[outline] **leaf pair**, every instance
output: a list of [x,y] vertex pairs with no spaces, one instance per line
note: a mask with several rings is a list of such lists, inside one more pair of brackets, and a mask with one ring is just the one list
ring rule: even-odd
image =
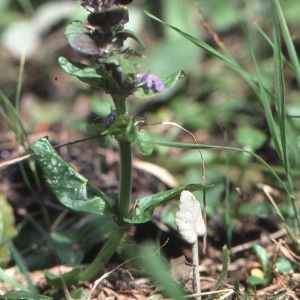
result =
[[[84,177],[78,173],[67,163],[60,157],[48,140],[45,136],[35,143],[32,147],[37,156],[38,161],[44,173],[45,178],[51,189],[61,204],[73,210],[85,212],[89,212],[114,217],[114,210],[115,200],[110,197],[94,186]],[[151,220],[155,208],[164,203],[178,197],[183,190],[196,191],[209,187],[209,185],[197,184],[188,184],[186,186],[165,191],[152,195],[147,196],[137,199],[130,218],[125,219],[126,222],[131,224],[142,223]],[[117,124],[109,128],[110,134],[116,134],[119,126],[118,120],[112,125]],[[128,119],[124,116],[120,118],[120,123]],[[142,139],[144,133],[136,136],[136,139]]]

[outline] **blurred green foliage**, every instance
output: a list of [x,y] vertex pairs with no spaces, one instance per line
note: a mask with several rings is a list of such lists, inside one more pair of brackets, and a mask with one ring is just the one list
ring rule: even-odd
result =
[[[127,100],[131,115],[146,116],[148,124],[165,121],[175,122],[193,132],[200,144],[226,145],[254,151],[268,162],[279,175],[285,173],[271,140],[263,107],[254,91],[246,84],[242,77],[186,40],[170,29],[150,19],[142,13],[144,9],[197,38],[222,51],[204,27],[194,1],[180,0],[138,0],[129,5],[132,17],[130,27],[137,31],[148,48],[144,53],[138,45],[136,49],[146,57],[134,61],[140,66],[141,72],[149,70],[161,77],[182,69],[189,75],[180,81],[178,85],[150,100],[142,100],[131,97]],[[62,34],[67,23],[75,19],[84,20],[86,13],[80,6],[79,1],[59,2],[55,1],[1,0],[0,5],[0,60],[4,69],[9,71],[0,73],[0,87],[10,99],[14,99],[18,77],[18,66],[24,40],[31,39],[31,48],[27,49],[27,59],[23,76],[23,90],[20,112],[28,133],[35,133],[37,123],[61,124],[70,131],[84,131],[91,118],[109,113],[111,102],[107,95],[73,79],[60,71],[57,59],[62,55],[78,59],[78,54],[71,52]],[[247,155],[204,150],[203,154],[206,167],[206,182],[215,184],[215,188],[207,190],[207,213],[209,220],[216,218],[224,225],[224,215],[226,188],[230,208],[230,216],[233,228],[238,219],[255,216],[262,219],[274,218],[274,211],[262,193],[257,191],[256,184],[262,182],[281,189],[263,166]],[[273,51],[271,47],[259,32],[256,23],[271,39],[272,35],[272,13],[271,2],[262,0],[245,1],[239,0],[211,1],[199,0],[198,4],[204,19],[227,47],[232,55],[252,76],[256,74],[244,39],[240,24],[246,26],[264,85],[272,92],[274,87]],[[201,160],[198,152],[193,150],[177,151],[157,146],[153,157],[147,159],[168,169],[182,184],[201,179]],[[292,72],[285,68],[286,102],[288,115],[296,117],[287,119],[287,135],[291,172],[294,176],[294,186],[298,188],[300,159],[299,150],[300,112],[299,101],[299,92]],[[20,233],[16,240],[19,247],[26,250],[31,245],[38,245],[27,259],[30,268],[36,267],[35,255],[48,259],[49,251],[35,243],[41,238],[41,233],[26,224],[18,231],[27,237],[25,242]],[[60,245],[64,244],[71,248],[69,241],[84,227],[97,234],[102,223],[96,229],[84,214],[79,218],[86,221],[80,228],[80,222],[70,228],[69,222],[77,220],[75,216],[68,217],[51,238]],[[281,1],[282,8],[297,50],[299,52],[299,15],[296,2],[292,0]],[[155,140],[194,142],[191,138],[177,128],[168,128],[164,125],[149,127]],[[78,240],[80,248],[72,251],[69,261],[57,247],[59,257],[66,263],[77,263],[96,240],[90,236],[91,242],[84,236],[88,231],[81,231]],[[281,210],[290,225],[294,225],[293,212],[284,195],[275,196]],[[176,204],[170,204],[162,216],[162,221],[174,228],[173,219]],[[237,193],[233,187],[241,188],[243,197]],[[287,56],[286,47],[282,46],[283,54]],[[202,193],[195,193],[202,202]],[[276,112],[277,108],[274,104],[271,111]],[[208,233],[214,235],[212,227]],[[14,36],[13,31],[22,34]]]

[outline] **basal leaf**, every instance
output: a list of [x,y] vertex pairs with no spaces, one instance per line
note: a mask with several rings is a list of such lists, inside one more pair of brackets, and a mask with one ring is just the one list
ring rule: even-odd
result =
[[67,163],[61,158],[49,142],[47,138],[43,137],[30,147],[36,153],[38,161],[44,173],[46,180],[55,196],[57,197],[61,204],[73,210],[97,213],[97,214],[112,215],[112,209],[113,201],[93,185],[84,177],[78,173]]
[[147,221],[151,220],[153,215],[154,209],[158,206],[178,197],[179,197],[182,191],[185,190],[191,191],[191,192],[205,189],[213,185],[195,184],[187,184],[185,187],[177,188],[166,191],[161,192],[151,195],[136,199],[133,210],[131,213],[130,217],[125,219],[126,222],[134,224],[147,222]]
[[[177,81],[178,79],[187,77],[187,75],[183,70],[176,72],[166,77],[159,77],[159,79],[164,85],[164,90],[171,88]],[[134,93],[135,96],[139,98],[145,98],[149,97],[154,96],[159,93],[155,88],[148,88],[146,83],[141,83],[137,88],[135,92]]]
[[85,54],[94,55],[100,55],[101,51],[94,41],[90,36],[90,32],[88,28],[82,23],[79,21],[75,21],[70,24],[66,27],[65,36],[67,39],[71,47],[80,52]]

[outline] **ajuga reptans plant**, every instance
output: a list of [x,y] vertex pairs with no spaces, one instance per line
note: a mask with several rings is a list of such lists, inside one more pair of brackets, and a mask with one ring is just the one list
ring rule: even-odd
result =
[[59,63],[63,70],[84,82],[105,92],[111,96],[112,104],[111,112],[100,122],[98,121],[89,125],[88,130],[96,131],[101,136],[110,136],[118,141],[120,161],[120,177],[119,190],[116,195],[106,194],[91,184],[88,180],[78,173],[59,156],[46,138],[42,138],[31,147],[37,155],[38,161],[42,168],[46,179],[54,194],[63,205],[74,210],[104,215],[114,220],[115,226],[108,234],[106,242],[95,259],[81,274],[81,280],[89,280],[99,272],[113,254],[121,240],[125,231],[134,224],[142,223],[151,220],[155,207],[179,196],[182,190],[196,191],[207,187],[197,183],[192,183],[182,187],[135,199],[135,204],[130,208],[132,181],[131,171],[132,167],[132,147],[136,148],[145,155],[150,155],[155,144],[150,133],[136,124],[127,111],[126,104],[126,98],[130,95],[134,95],[140,98],[146,98],[161,92],[173,86],[179,78],[186,76],[184,72],[180,71],[165,77],[160,78],[146,70],[140,74],[132,60],[136,57],[143,57],[139,53],[129,48],[124,48],[124,41],[129,38],[135,40],[144,49],[144,44],[135,33],[124,28],[129,19],[129,10],[125,5],[133,2],[129,0],[82,0],[81,5],[90,13],[87,18],[87,22],[75,21],[67,26],[65,35],[71,47],[91,59],[90,65],[71,61],[63,57],[59,57]]

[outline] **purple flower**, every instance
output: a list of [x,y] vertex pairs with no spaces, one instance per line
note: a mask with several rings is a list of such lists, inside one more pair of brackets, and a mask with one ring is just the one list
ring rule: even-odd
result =
[[164,89],[164,83],[161,81],[160,80],[157,76],[153,75],[149,75],[146,80],[147,84],[147,87],[150,88],[152,87],[153,83],[155,84],[155,88],[158,92],[162,92]]
[[135,86],[135,87],[140,83],[146,81],[147,87],[150,88],[152,87],[153,83],[154,83],[156,91],[158,92],[162,92],[164,89],[164,83],[155,75],[153,75],[149,74],[149,71],[144,73],[133,82],[133,86]]

